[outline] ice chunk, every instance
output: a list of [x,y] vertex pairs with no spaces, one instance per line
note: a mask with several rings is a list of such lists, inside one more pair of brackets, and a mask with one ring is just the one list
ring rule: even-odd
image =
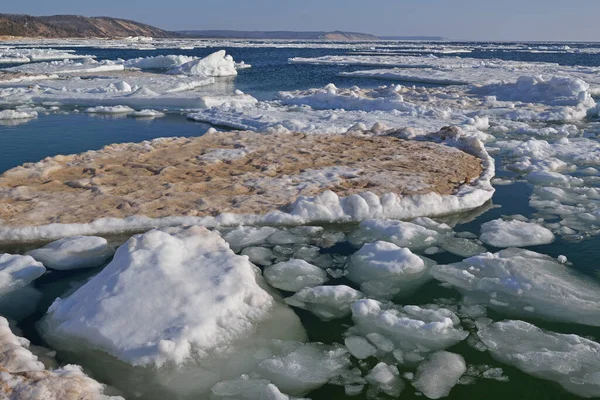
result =
[[260,245],[266,243],[268,237],[277,232],[277,228],[267,227],[252,227],[240,226],[226,233],[223,237],[229,244],[234,251],[238,251],[246,247]]
[[[155,230],[133,237],[118,249],[112,262],[99,274],[67,298],[55,300],[41,324],[44,337],[58,349],[76,350],[75,355],[88,359],[88,366],[130,393],[155,392],[159,399],[181,396],[200,396],[220,381],[235,378],[256,368],[253,353],[268,351],[274,339],[305,340],[305,333],[298,319],[292,311],[271,295],[258,270],[246,257],[235,255],[223,239],[203,227],[194,226],[187,228],[170,228],[168,232]],[[122,361],[102,356],[104,352]]]
[[406,248],[401,248],[394,244],[388,242],[378,241],[373,243],[368,243],[352,256],[348,265],[348,270],[347,278],[360,285],[361,291],[370,296],[384,299],[388,299],[404,292],[413,290],[429,280],[428,269],[423,260]]
[[5,254],[0,254],[0,293],[5,293],[24,287],[45,273],[46,270],[44,266],[33,258],[28,256]]
[[428,398],[433,399],[437,399],[448,396],[451,390],[458,382],[460,378],[465,372],[467,368],[464,358],[460,355],[444,351],[431,354],[425,362],[419,365],[413,385]]
[[63,239],[50,243],[42,248],[30,251],[28,255],[41,262],[48,268],[59,270],[65,270],[97,267],[105,263],[112,256],[114,252],[112,248],[104,238],[91,236],[76,236]]
[[0,111],[0,121],[21,120],[26,120],[30,119],[37,118],[38,114],[36,111],[19,111],[7,109],[7,110]]
[[289,343],[282,346],[281,352],[260,362],[258,372],[262,376],[268,379],[284,392],[293,395],[302,395],[338,378],[343,373],[351,368],[350,355],[344,347],[337,345],[331,346],[315,343],[304,344],[300,343]]
[[360,336],[348,336],[344,342],[350,353],[356,358],[361,360],[373,356],[377,353],[377,348],[371,344],[368,340]]
[[234,76],[238,74],[232,57],[226,54],[225,50],[220,50],[200,60],[194,60],[168,70],[166,74],[179,75],[187,75],[208,77]]
[[23,338],[18,337],[13,334],[6,319],[0,316],[0,362],[2,386],[0,390],[0,398],[14,400],[30,400],[34,399],[55,400],[79,400],[83,399],[96,400],[125,400],[121,397],[104,395],[104,386],[85,375],[77,365],[68,365],[56,370],[45,370],[44,364],[28,349],[29,341]]
[[390,396],[395,398],[399,396],[405,386],[399,375],[397,367],[381,362],[377,364],[365,378],[374,390],[375,393],[382,392]]
[[234,400],[291,400],[297,398],[292,398],[280,392],[278,388],[269,381],[262,379],[254,379],[244,375],[241,378],[217,383],[212,389],[212,394],[211,399]]
[[129,114],[134,112],[135,110],[127,106],[119,105],[115,106],[100,106],[89,108],[85,110],[86,113],[97,114]]
[[383,304],[374,300],[359,300],[352,305],[352,313],[353,319],[360,334],[365,335],[376,333],[390,340],[398,350],[417,355],[447,348],[465,339],[469,334],[460,328],[458,317],[449,310],[433,306],[429,308],[424,308],[417,306],[408,306],[400,307],[389,304]]
[[552,243],[555,239],[554,234],[549,230],[537,224],[519,221],[518,220],[506,221],[498,219],[482,224],[481,229],[482,234],[480,238],[482,242],[495,247],[522,247]]
[[159,56],[139,58],[127,60],[123,64],[127,68],[154,69],[170,69],[195,60],[194,57],[179,55],[159,55]]
[[402,247],[406,247],[412,250],[424,249],[436,244],[439,238],[440,234],[436,231],[414,223],[395,220],[366,220],[361,222],[357,231],[353,232],[349,239],[354,244],[378,240],[390,242]]
[[544,331],[524,321],[509,321],[496,322],[478,331],[478,336],[497,360],[516,367],[526,373],[539,378],[554,381],[570,392],[583,397],[600,397],[600,378],[598,370],[600,363],[600,344],[573,334],[561,334]]
[[286,303],[292,306],[307,309],[324,321],[345,317],[351,313],[351,304],[365,296],[362,293],[345,285],[337,286],[320,286],[309,288],[304,288],[290,297],[285,299]]
[[443,249],[453,254],[457,255],[461,257],[468,257],[483,253],[487,251],[485,247],[480,244],[468,239],[455,237],[447,237],[442,241],[441,245]]
[[322,269],[303,260],[297,259],[292,259],[286,262],[281,262],[268,267],[264,271],[264,275],[266,280],[270,285],[279,289],[288,291],[295,292],[307,287],[313,287],[321,285],[328,280],[326,272]]
[[522,249],[510,248],[495,254],[487,253],[467,259],[458,263],[447,265],[435,265],[430,272],[437,279],[455,286],[468,297],[469,302],[482,304],[514,315],[537,316],[562,321],[572,322],[596,326],[600,326],[600,285],[588,277],[583,276],[562,264],[555,259],[545,255]]
[[268,248],[262,247],[247,247],[242,250],[241,254],[249,257],[249,259],[252,263],[264,266],[268,266],[272,264],[273,260],[277,257],[273,253],[273,251]]

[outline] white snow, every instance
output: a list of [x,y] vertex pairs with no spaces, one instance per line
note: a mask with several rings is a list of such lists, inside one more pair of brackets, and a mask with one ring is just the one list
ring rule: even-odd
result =
[[451,284],[465,294],[465,300],[473,304],[482,304],[515,315],[533,316],[556,320],[596,326],[600,325],[600,285],[588,277],[581,275],[549,256],[522,249],[510,248],[495,254],[487,253],[467,259],[458,263],[447,265],[437,265],[431,268],[431,274],[438,280]]
[[349,239],[351,242],[356,244],[376,240],[381,240],[390,242],[400,247],[404,247],[415,250],[423,249],[435,245],[438,241],[440,236],[439,232],[414,223],[396,220],[381,220],[366,220],[360,223],[358,230],[352,233]]
[[460,378],[467,370],[464,358],[460,355],[444,351],[440,351],[430,355],[426,361],[419,365],[414,381],[412,382],[413,386],[430,399],[437,399],[445,397],[449,395],[451,390],[458,382]]
[[310,311],[324,321],[327,321],[338,318],[342,318],[351,314],[351,306],[355,301],[365,297],[361,292],[344,285],[336,286],[322,286],[303,288],[292,296],[285,299],[286,303],[291,306],[306,309]]
[[265,280],[272,286],[279,289],[292,292],[296,292],[306,287],[313,287],[321,285],[328,280],[326,272],[320,268],[305,261],[300,259],[292,259],[285,262],[281,262],[265,268],[264,273]]
[[497,360],[518,368],[524,372],[538,378],[550,380],[558,383],[566,390],[579,396],[588,398],[600,396],[600,383],[598,379],[598,366],[600,362],[600,344],[577,335],[571,334],[567,335],[544,331],[524,321],[514,321],[497,322],[483,328],[478,332],[478,336]]
[[[49,309],[42,326],[44,337],[56,347],[71,350],[77,345],[77,354],[82,357],[87,353],[89,368],[102,364],[103,373],[111,375],[111,380],[118,381],[131,393],[142,393],[154,387],[147,382],[152,380],[171,396],[207,393],[218,381],[236,378],[255,369],[257,361],[250,354],[267,351],[277,342],[272,339],[305,340],[305,334],[300,322],[293,312],[270,294],[257,269],[245,257],[235,255],[218,235],[199,226],[150,232],[135,236],[117,250],[113,260],[105,269],[67,298],[57,299]],[[103,355],[89,349],[99,349],[136,368],[107,359],[99,363],[92,360]]]
[[381,241],[367,243],[357,252],[352,255],[347,270],[347,278],[360,285],[361,291],[371,298],[389,299],[399,294],[407,295],[403,292],[411,292],[429,280],[428,269],[423,260],[408,249],[399,247],[392,243]]
[[148,57],[142,57],[134,59],[129,59],[124,62],[124,66],[127,68],[152,69],[163,69],[165,70],[180,66],[196,59],[193,57],[178,55],[158,55],[160,56]]
[[535,223],[526,222],[515,220],[507,221],[500,219],[487,222],[481,225],[481,235],[480,240],[485,243],[492,246],[501,248],[506,247],[522,247],[552,243],[555,239],[554,234],[549,230]]
[[41,248],[27,252],[27,254],[45,265],[46,267],[57,270],[67,270],[98,267],[105,263],[114,253],[113,249],[109,246],[107,240],[101,237],[85,236],[75,236],[52,242]]
[[119,105],[114,106],[100,106],[89,108],[85,110],[86,113],[97,114],[129,114],[134,112],[134,110],[127,106]]

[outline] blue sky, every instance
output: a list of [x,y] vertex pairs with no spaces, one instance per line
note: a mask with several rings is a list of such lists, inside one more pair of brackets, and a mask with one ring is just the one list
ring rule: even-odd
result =
[[600,14],[600,1],[596,0],[416,0],[236,0],[144,0],[109,0],[95,1],[73,0],[29,0],[25,1],[5,1],[0,11],[7,13],[24,13],[36,15],[65,14],[79,14],[89,16],[103,15],[132,19],[167,29],[309,30],[341,30],[371,33],[378,35],[419,35],[444,36],[454,39],[489,40],[573,40],[600,41],[600,25],[597,21]]

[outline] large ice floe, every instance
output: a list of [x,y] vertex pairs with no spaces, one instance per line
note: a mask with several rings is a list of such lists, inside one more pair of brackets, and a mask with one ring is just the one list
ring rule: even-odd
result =
[[235,255],[219,236],[199,226],[159,231],[155,230],[132,238],[118,250],[112,262],[99,274],[67,298],[55,300],[42,324],[43,335],[59,349],[78,352],[77,357],[95,357],[100,370],[94,372],[111,382],[118,382],[132,393],[144,393],[148,396],[178,396],[188,398],[208,392],[217,382],[238,377],[256,369],[258,361],[253,355],[259,351],[269,355],[278,340],[305,340],[304,329],[293,312],[267,289],[258,269],[245,257]]
[[105,238],[89,236],[75,236],[62,239],[51,243],[41,248],[29,252],[26,254],[43,263],[46,267],[57,270],[65,270],[97,267],[102,265],[115,253]]
[[586,398],[600,397],[600,383],[598,379],[598,366],[600,362],[600,344],[591,340],[572,334],[560,334],[545,331],[523,321],[512,321],[508,320],[484,326],[479,330],[478,335],[486,347],[497,360],[516,367],[526,373],[539,378],[554,381],[570,392]]
[[[430,136],[431,140],[443,142],[446,146],[431,143],[400,140],[391,136],[372,135],[336,136],[271,135],[269,142],[263,142],[263,135],[250,133],[215,133],[194,139],[163,139],[145,143],[109,146],[105,150],[76,156],[63,156],[6,172],[2,178],[2,199],[19,198],[19,206],[12,202],[4,217],[5,226],[0,229],[0,241],[52,239],[73,235],[85,235],[177,225],[234,226],[241,224],[301,225],[313,222],[348,222],[379,218],[409,219],[421,216],[445,215],[477,208],[489,200],[495,191],[489,182],[494,173],[494,163],[479,140],[468,136],[459,129],[448,129]],[[58,184],[64,168],[75,171],[103,171],[100,176],[90,177],[87,172],[78,179],[70,174],[61,191],[42,183],[50,180]],[[122,159],[111,162],[110,171],[104,171],[94,160],[101,160],[104,166],[108,155]],[[60,219],[62,223],[39,226],[44,212],[49,221],[57,222],[58,209],[64,209]],[[130,197],[110,191],[127,184]],[[164,192],[165,184],[173,189],[158,202],[154,194]],[[173,152],[195,152],[193,157],[172,157]],[[208,184],[199,168],[214,176]],[[422,151],[435,153],[435,165]],[[37,226],[17,226],[11,216],[22,219],[20,224]],[[353,163],[352,169],[339,164],[342,160]],[[28,179],[40,183],[26,189]],[[224,157],[234,160],[225,164],[217,161]],[[197,179],[182,171],[193,169]],[[32,194],[44,202],[30,202]],[[19,189],[10,183],[13,178],[19,181]],[[412,173],[417,165],[422,165],[413,179]],[[188,204],[197,204],[197,209],[191,212]],[[132,164],[129,157],[134,153],[137,161]],[[360,144],[347,151],[349,143]],[[99,184],[104,190],[89,190]],[[100,204],[104,204],[102,214],[98,214]],[[448,170],[456,175],[449,179]],[[389,164],[399,162],[397,169]],[[447,161],[449,169],[441,167]],[[399,154],[404,145],[407,151]]]
[[0,377],[2,384],[0,388],[0,395],[3,399],[16,400],[30,400],[34,399],[53,400],[125,400],[119,396],[111,396],[104,394],[104,386],[84,374],[80,366],[72,365],[67,365],[60,368],[50,370],[28,349],[30,344],[27,339],[14,335],[9,326],[8,320],[0,316],[0,366],[1,370]]
[[593,280],[580,274],[557,260],[545,255],[522,249],[510,248],[495,254],[487,253],[466,259],[458,263],[446,265],[435,265],[430,272],[436,279],[451,284],[464,294],[464,302],[468,304],[481,304],[511,315],[536,317],[595,326],[600,326],[600,285]]
[[492,246],[501,248],[506,247],[522,247],[552,243],[555,239],[554,234],[549,230],[544,227],[534,223],[530,223],[516,220],[506,221],[499,219],[482,224],[481,229],[481,241]]

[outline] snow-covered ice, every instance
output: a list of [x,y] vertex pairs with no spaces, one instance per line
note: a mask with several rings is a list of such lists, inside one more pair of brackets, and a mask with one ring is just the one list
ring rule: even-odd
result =
[[266,267],[264,271],[264,276],[267,282],[272,286],[282,290],[296,292],[307,287],[313,287],[321,285],[328,280],[327,274],[324,270],[301,259],[291,259],[291,260]]
[[184,75],[206,77],[219,77],[234,76],[238,74],[235,66],[235,62],[231,56],[226,54],[225,50],[220,50],[202,59],[194,60],[175,66],[167,71],[167,74],[176,75]]
[[473,304],[482,304],[513,315],[537,317],[596,326],[600,326],[600,284],[580,274],[549,256],[522,249],[510,248],[495,254],[487,253],[469,258],[461,262],[447,265],[435,265],[430,271],[437,280],[451,284],[464,293],[466,302]]
[[41,248],[26,253],[49,268],[57,270],[67,270],[98,267],[105,263],[112,256],[114,251],[105,238],[89,236],[75,236],[52,242]]
[[523,247],[546,244],[552,243],[555,239],[554,234],[549,230],[539,224],[515,220],[507,221],[500,219],[487,222],[481,225],[481,241],[489,245],[502,248],[507,247]]
[[367,243],[357,252],[352,255],[347,270],[347,278],[360,285],[360,290],[370,297],[381,299],[389,299],[397,295],[405,295],[412,292],[429,279],[428,268],[423,260],[408,249],[399,247],[393,243],[381,241]]
[[412,384],[429,399],[438,399],[448,396],[451,390],[458,382],[461,376],[465,373],[467,369],[465,361],[461,355],[444,351],[440,351],[430,355],[426,361],[419,365],[415,378]]
[[24,287],[45,273],[46,270],[43,264],[37,261],[30,256],[4,254],[0,254],[0,293],[6,294],[7,292]]
[[[102,371],[110,376],[111,381],[120,381],[131,393],[147,391],[154,386],[135,384],[136,378],[155,382],[161,392],[188,396],[207,392],[219,381],[236,378],[257,368],[248,362],[257,351],[269,351],[274,339],[303,340],[305,333],[298,319],[291,310],[269,292],[257,268],[244,257],[235,255],[219,236],[201,227],[189,227],[150,232],[135,236],[118,249],[112,262],[99,274],[67,298],[57,299],[49,309],[41,327],[45,338],[59,348],[72,350],[77,343],[78,354],[99,357],[97,353],[88,354],[91,349],[100,349],[116,358],[103,364]],[[148,368],[130,368],[126,364]]]
[[479,337],[494,357],[500,361],[518,368],[524,372],[536,377],[553,381],[561,385],[566,390],[579,396],[587,398],[600,396],[600,383],[598,379],[598,366],[600,362],[600,344],[591,340],[572,334],[561,334],[544,331],[529,323],[522,321],[513,321],[509,320],[495,323],[481,328],[478,333]]
[[303,288],[292,296],[285,299],[286,303],[291,306],[306,309],[310,311],[324,321],[327,321],[338,318],[342,318],[351,314],[351,306],[355,301],[364,297],[363,293],[345,285],[339,285],[337,286],[322,286]]

